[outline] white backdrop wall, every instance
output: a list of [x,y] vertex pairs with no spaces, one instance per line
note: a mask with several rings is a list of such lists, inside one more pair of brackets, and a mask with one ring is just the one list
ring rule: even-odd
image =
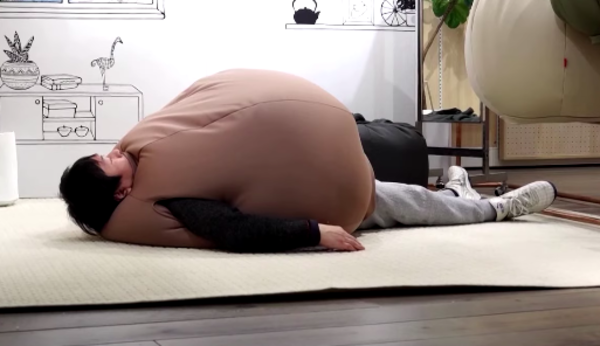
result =
[[[14,7],[23,3],[0,1],[0,33],[13,41],[17,31],[23,48],[32,36],[34,40],[29,52],[29,59],[37,64],[41,75],[36,85],[26,90],[15,90],[4,83],[0,89],[0,132],[15,131],[18,139],[19,187],[21,197],[55,197],[61,172],[78,157],[96,152],[107,152],[121,136],[142,117],[152,114],[198,78],[229,68],[260,68],[286,71],[308,78],[328,90],[355,112],[360,112],[369,119],[386,118],[413,124],[415,119],[417,89],[416,85],[417,41],[413,15],[410,10],[401,16],[406,22],[388,25],[381,14],[382,0],[318,0],[319,19],[315,25],[297,25],[291,0],[265,0],[249,2],[244,0],[208,1],[171,0],[164,3],[157,0],[136,0],[159,8],[155,11],[137,10],[131,1],[105,5],[112,0],[63,0],[60,9],[55,2],[27,2],[25,11]],[[115,40],[114,65],[106,71],[105,89],[99,66],[91,62],[98,58],[110,58],[111,48]],[[57,80],[67,74],[64,90],[53,90],[51,85],[39,85],[46,74]],[[295,2],[296,9],[313,7],[313,1]],[[343,22],[349,20],[371,21],[368,25]],[[439,140],[438,134],[429,132],[426,136]],[[76,87],[69,86],[69,79],[76,79]],[[8,41],[3,49],[11,50]]]

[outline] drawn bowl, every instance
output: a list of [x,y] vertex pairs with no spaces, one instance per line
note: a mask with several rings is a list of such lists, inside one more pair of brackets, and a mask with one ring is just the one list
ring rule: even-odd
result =
[[61,137],[68,137],[71,132],[72,130],[73,129],[64,125],[57,128],[57,131]]
[[88,135],[90,131],[90,130],[88,127],[79,125],[75,130],[75,134],[79,137],[84,137]]

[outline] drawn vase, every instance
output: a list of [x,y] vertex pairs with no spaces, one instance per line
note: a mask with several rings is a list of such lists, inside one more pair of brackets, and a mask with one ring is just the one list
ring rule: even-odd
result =
[[40,70],[35,62],[13,62],[7,61],[0,66],[0,78],[5,85],[10,88],[16,90],[25,90],[30,88],[35,85],[40,75]]

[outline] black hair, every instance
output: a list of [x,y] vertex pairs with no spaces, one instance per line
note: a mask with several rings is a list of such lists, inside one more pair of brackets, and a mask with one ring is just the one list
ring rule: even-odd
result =
[[121,181],[121,176],[108,176],[99,166],[97,161],[90,155],[78,159],[72,166],[65,169],[62,175],[59,188],[60,192],[60,197],[66,202],[68,212],[72,220],[85,232],[89,234],[95,235],[99,234],[110,218],[119,203],[115,196]]

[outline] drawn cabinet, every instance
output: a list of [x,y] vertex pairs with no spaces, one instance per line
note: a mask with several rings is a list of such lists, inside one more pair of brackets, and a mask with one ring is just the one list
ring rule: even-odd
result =
[[42,106],[41,97],[31,96],[18,96],[14,97],[0,96],[0,132],[14,132],[18,140],[42,140],[42,128],[40,118],[42,111]]
[[96,140],[119,140],[138,122],[137,115],[139,107],[140,98],[127,96],[120,97],[94,97],[95,104],[96,136]]
[[0,132],[15,132],[18,144],[83,144],[87,143],[104,144],[116,143],[142,118],[143,106],[143,97],[141,92],[132,85],[109,85],[106,91],[101,84],[82,84],[73,89],[67,90],[50,90],[38,84],[28,90],[13,90],[4,85],[0,88]]

